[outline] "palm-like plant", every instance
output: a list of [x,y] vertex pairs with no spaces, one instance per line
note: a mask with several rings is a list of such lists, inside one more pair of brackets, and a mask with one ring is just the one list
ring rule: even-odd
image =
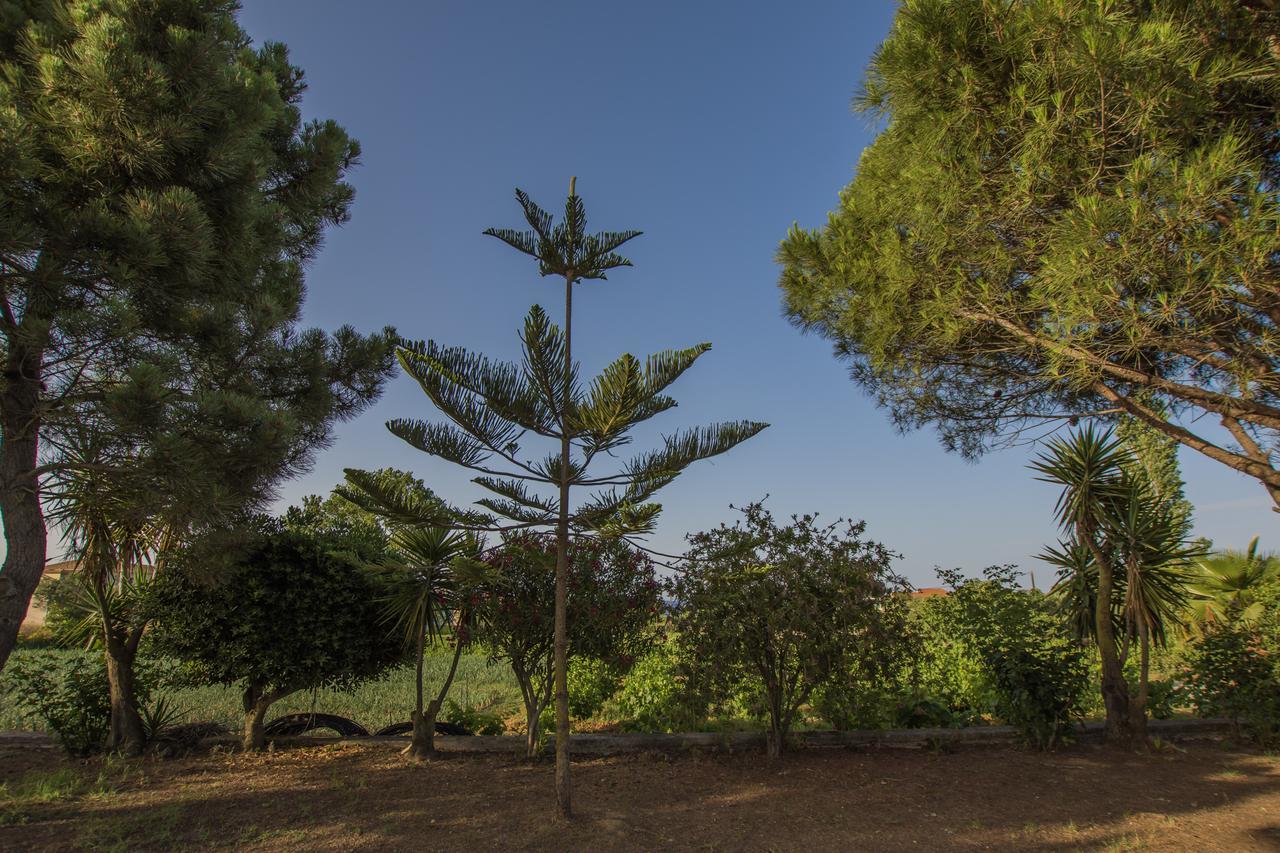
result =
[[1235,619],[1254,621],[1261,615],[1262,605],[1254,600],[1255,594],[1260,587],[1280,576],[1280,560],[1274,554],[1258,552],[1259,537],[1254,536],[1244,552],[1230,549],[1204,556],[1196,562],[1189,586],[1192,596],[1188,609],[1188,622],[1192,630],[1199,630],[1210,624]]
[[[416,670],[412,741],[405,752],[414,759],[429,759],[435,755],[434,738],[436,719],[454,679],[462,652],[469,639],[473,609],[470,598],[484,566],[477,560],[483,547],[483,541],[475,534],[439,527],[399,527],[392,532],[387,557],[377,568],[386,589],[384,599],[387,621],[403,635],[406,647],[414,649]],[[424,705],[424,659],[427,645],[444,642],[449,638],[453,644],[453,656],[447,675],[430,701]]]
[[[1056,439],[1032,465],[1042,480],[1063,486],[1056,508],[1059,524],[1068,537],[1056,547],[1049,547],[1041,557],[1059,568],[1059,581],[1053,591],[1076,634],[1097,643],[1102,666],[1102,692],[1106,708],[1108,739],[1121,744],[1145,735],[1151,643],[1163,644],[1186,605],[1187,564],[1202,552],[1187,540],[1184,522],[1176,507],[1156,494],[1134,465],[1132,456],[1110,431],[1099,432],[1089,427],[1064,440]],[[1122,669],[1135,642],[1140,652],[1140,678],[1138,696],[1131,696]]]
[[[143,486],[126,476],[100,473],[109,449],[87,437],[71,446],[85,465],[57,472],[54,479],[49,519],[60,527],[79,565],[71,604],[79,619],[65,630],[63,640],[103,648],[106,663],[110,696],[110,726],[106,748],[135,755],[143,750],[146,734],[135,691],[134,663],[148,622],[142,603],[147,585],[172,544],[174,527],[165,519],[168,508],[143,495]],[[127,451],[117,453],[112,462],[131,461]]]

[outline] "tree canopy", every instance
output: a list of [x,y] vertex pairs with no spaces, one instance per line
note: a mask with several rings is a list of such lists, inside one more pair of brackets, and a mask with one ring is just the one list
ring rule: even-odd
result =
[[297,691],[323,686],[349,686],[405,659],[399,632],[387,631],[383,624],[382,592],[372,576],[344,550],[345,542],[282,527],[278,522],[265,518],[245,540],[228,550],[216,541],[194,544],[153,582],[147,601],[155,622],[156,649],[185,661],[207,683],[239,685],[243,691],[246,748],[263,746],[263,718],[272,703]]
[[375,396],[392,368],[390,332],[365,337],[345,327],[332,334],[298,327],[306,264],[317,254],[326,228],[346,221],[354,190],[343,178],[357,160],[360,146],[335,122],[302,120],[303,76],[280,43],[254,47],[235,19],[238,4],[222,0],[69,0],[0,4],[0,501],[8,554],[0,578],[0,665],[7,656],[46,557],[41,498],[71,478],[93,476],[113,489],[127,490],[136,514],[178,525],[264,501],[278,479],[304,469],[336,421],[359,413]]
[[1275,191],[1280,172],[1280,76],[1275,55],[1280,19],[1269,4],[1219,0],[1026,0],[906,0],[867,73],[856,107],[884,125],[822,230],[792,229],[779,252],[786,313],[796,324],[831,339],[853,374],[902,429],[935,426],[947,448],[973,456],[1031,426],[1094,415],[1129,414],[1181,443],[1260,481],[1280,503],[1280,471],[1271,458],[1280,424],[1278,207]]

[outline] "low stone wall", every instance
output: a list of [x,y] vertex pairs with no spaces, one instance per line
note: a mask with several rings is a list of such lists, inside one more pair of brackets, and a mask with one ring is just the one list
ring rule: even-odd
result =
[[[848,731],[797,731],[792,738],[798,748],[927,748],[980,745],[1009,746],[1023,743],[1018,730],[1009,726],[980,726],[963,728],[936,728]],[[765,750],[765,735],[761,732],[694,732],[671,734],[575,734],[571,740],[571,750],[574,755],[593,756],[654,751],[673,753],[692,751],[740,752]],[[1150,720],[1149,735],[1166,740],[1220,737],[1232,733],[1231,722],[1221,719]],[[436,736],[436,748],[445,752],[464,752],[521,754],[525,748],[522,736]],[[404,747],[408,741],[406,737],[376,737],[350,738],[293,736],[268,738],[278,746],[295,746],[353,742]],[[1100,723],[1085,723],[1073,732],[1076,741],[1102,742],[1105,727]],[[205,745],[238,745],[239,738],[221,737],[206,739]],[[548,739],[548,752],[554,748],[553,736]]]

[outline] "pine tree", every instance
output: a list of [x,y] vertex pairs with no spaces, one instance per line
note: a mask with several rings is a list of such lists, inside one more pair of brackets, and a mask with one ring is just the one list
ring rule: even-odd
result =
[[855,176],[822,230],[793,229],[779,250],[786,312],[796,324],[829,338],[853,376],[903,429],[934,426],[948,449],[975,456],[1036,426],[1092,416],[1128,415],[1182,445],[1261,483],[1280,510],[1280,361],[1275,344],[1280,322],[1276,284],[1280,165],[1280,15],[1273,0],[1121,0],[1087,3],[1053,0],[903,0],[889,36],[872,59],[857,107],[880,120],[883,130],[860,156]]
[[[651,498],[693,462],[720,454],[761,431],[767,424],[739,421],[691,429],[665,437],[661,449],[640,454],[609,474],[591,475],[587,470],[602,454],[610,456],[630,443],[632,427],[677,405],[664,391],[711,348],[709,343],[653,354],[643,361],[624,353],[584,387],[572,355],[573,285],[585,280],[605,280],[609,271],[632,264],[615,251],[641,233],[637,231],[586,233],[586,211],[572,179],[563,217],[558,225],[520,189],[515,194],[531,230],[491,229],[485,232],[537,261],[540,274],[564,279],[565,328],[554,325],[540,306],[533,306],[524,321],[522,363],[506,363],[432,341],[404,344],[397,350],[400,364],[451,424],[396,419],[388,424],[390,431],[417,449],[477,472],[475,482],[494,494],[477,502],[482,510],[453,510],[447,520],[429,503],[404,504],[366,472],[347,470],[347,497],[389,517],[425,524],[451,523],[484,532],[554,528],[556,537],[554,684],[556,715],[556,789],[559,814],[571,815],[566,605],[569,537],[594,535],[632,540],[653,531],[661,508]],[[528,434],[554,442],[558,450],[539,460],[521,455],[521,442]],[[571,503],[572,488],[593,486],[597,491],[576,506]]]
[[326,227],[345,222],[354,191],[343,177],[359,156],[359,146],[334,122],[302,122],[300,104],[305,81],[281,44],[252,49],[227,0],[62,0],[51,3],[0,3],[0,504],[7,550],[0,576],[0,667],[7,660],[46,559],[45,501],[63,495],[114,493],[103,506],[126,509],[132,518],[94,521],[137,530],[138,515],[186,526],[215,508],[254,506],[270,496],[273,483],[305,468],[335,421],[353,416],[369,404],[392,369],[390,333],[364,337],[345,327],[334,334],[298,329],[306,264],[316,255]]

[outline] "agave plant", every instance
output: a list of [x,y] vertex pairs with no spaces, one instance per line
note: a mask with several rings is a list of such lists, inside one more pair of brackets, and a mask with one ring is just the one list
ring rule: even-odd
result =
[[1202,557],[1196,563],[1189,587],[1192,596],[1188,609],[1188,623],[1193,631],[1202,630],[1206,625],[1236,619],[1253,622],[1261,615],[1262,605],[1254,599],[1259,588],[1280,576],[1280,559],[1273,553],[1258,553],[1259,537],[1254,536],[1245,551],[1229,549]]

